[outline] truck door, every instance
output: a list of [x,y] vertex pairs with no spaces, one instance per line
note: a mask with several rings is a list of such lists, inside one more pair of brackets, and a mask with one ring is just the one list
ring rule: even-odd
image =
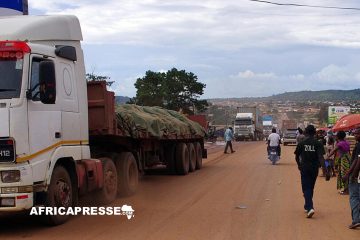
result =
[[54,61],[54,59],[47,57],[45,58],[39,55],[31,55],[30,64],[30,70],[29,89],[31,89],[32,95],[32,99],[28,100],[29,145],[30,151],[29,160],[31,160],[33,164],[34,182],[39,181],[43,181],[52,151],[61,143],[61,109],[59,101],[55,100],[55,103],[51,104],[45,104],[40,101],[39,72],[39,66],[42,61]]
[[74,68],[74,62],[60,59],[57,63],[59,70],[58,81],[59,83],[58,98],[61,105],[62,117],[62,133],[63,139],[68,141],[70,140],[77,141],[81,140],[80,137],[80,124],[79,105],[77,95],[77,87],[75,79]]

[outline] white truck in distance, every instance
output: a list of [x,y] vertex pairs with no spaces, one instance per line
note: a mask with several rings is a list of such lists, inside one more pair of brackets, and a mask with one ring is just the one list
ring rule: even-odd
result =
[[[165,165],[175,173],[183,175],[201,168],[202,158],[206,156],[202,134],[192,133],[179,135],[169,134],[165,137],[153,138],[145,133],[136,137],[127,136],[117,121],[114,103],[114,93],[107,91],[104,83],[95,82],[87,84],[85,76],[85,68],[81,45],[82,35],[79,20],[74,16],[62,16],[21,16],[0,18],[0,119],[0,212],[17,211],[29,209],[34,206],[57,207],[75,207],[79,196],[92,191],[92,199],[97,199],[106,204],[115,199],[117,195],[129,195],[135,193],[138,183],[138,173],[143,172],[155,164]],[[43,217],[46,222],[53,225],[62,224],[69,216],[55,215]],[[185,118],[179,121],[170,122],[170,125],[185,124]]]
[[258,108],[256,107],[240,107],[238,108],[238,112],[236,115],[234,123],[234,137],[236,141],[245,140],[250,140],[255,141],[262,140],[263,138],[263,134],[262,117],[260,112]]
[[234,137],[236,141],[248,139],[253,139],[254,126],[253,123],[253,114],[251,113],[237,113],[236,116],[234,123]]

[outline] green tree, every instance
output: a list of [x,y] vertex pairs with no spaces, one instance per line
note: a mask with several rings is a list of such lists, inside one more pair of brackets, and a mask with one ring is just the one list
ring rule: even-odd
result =
[[139,105],[154,106],[164,106],[164,85],[165,73],[155,72],[151,71],[147,71],[144,77],[142,78],[138,78],[135,84],[134,84],[137,90],[137,92],[136,97],[132,99],[133,103],[135,103]]
[[183,70],[178,70],[174,68],[164,73],[147,71],[144,77],[137,79],[135,86],[137,90],[136,97],[129,101],[140,105],[153,106],[159,106],[178,111],[178,110],[182,109],[184,113],[196,113],[194,111],[203,112],[208,104],[206,100],[201,100],[197,99],[204,93],[205,84],[198,82],[198,78],[194,73]]

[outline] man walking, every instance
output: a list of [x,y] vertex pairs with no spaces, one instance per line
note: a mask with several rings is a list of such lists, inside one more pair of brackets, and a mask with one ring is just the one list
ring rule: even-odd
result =
[[224,139],[226,142],[226,144],[224,152],[226,155],[228,147],[230,147],[231,153],[234,153],[235,152],[232,147],[232,141],[234,137],[233,136],[233,131],[232,127],[227,128],[224,134]]
[[315,183],[318,175],[318,170],[320,165],[323,161],[323,156],[325,153],[323,145],[313,137],[316,133],[316,128],[312,125],[308,125],[305,130],[305,134],[307,138],[300,142],[297,146],[295,152],[295,157],[301,176],[301,182],[303,194],[305,201],[304,208],[307,214],[307,218],[311,218],[315,212],[313,205],[313,195]]

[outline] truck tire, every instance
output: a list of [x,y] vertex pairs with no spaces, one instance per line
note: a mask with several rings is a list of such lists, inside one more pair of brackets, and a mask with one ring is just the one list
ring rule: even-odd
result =
[[108,204],[115,200],[117,195],[117,190],[118,176],[116,167],[114,163],[110,158],[104,157],[102,158],[98,158],[101,160],[103,169],[103,188],[95,192],[95,194],[94,198],[97,203],[104,204]]
[[[71,179],[69,174],[63,166],[59,165],[54,168],[51,178],[49,187],[46,196],[45,207],[63,207],[66,209],[73,206],[73,201],[74,199]],[[70,216],[68,215],[42,215],[42,220],[45,224],[54,226],[59,225],[67,221]]]
[[202,149],[200,143],[196,142],[198,143],[195,143],[196,160],[196,169],[201,169],[202,167]]
[[176,173],[175,156],[176,146],[177,145],[174,144],[164,147],[164,154],[165,160],[167,164],[167,168],[170,174],[174,174]]
[[131,152],[124,152],[119,155],[119,157],[116,162],[116,166],[118,178],[118,194],[121,196],[129,196],[135,194],[136,190],[137,190],[139,178],[138,173],[138,169],[137,164],[135,158]]
[[192,172],[196,170],[196,160],[197,160],[195,148],[193,143],[189,143],[187,146],[189,151],[189,172]]
[[189,151],[187,145],[184,143],[178,143],[176,149],[176,165],[177,173],[180,175],[187,175],[189,171]]

